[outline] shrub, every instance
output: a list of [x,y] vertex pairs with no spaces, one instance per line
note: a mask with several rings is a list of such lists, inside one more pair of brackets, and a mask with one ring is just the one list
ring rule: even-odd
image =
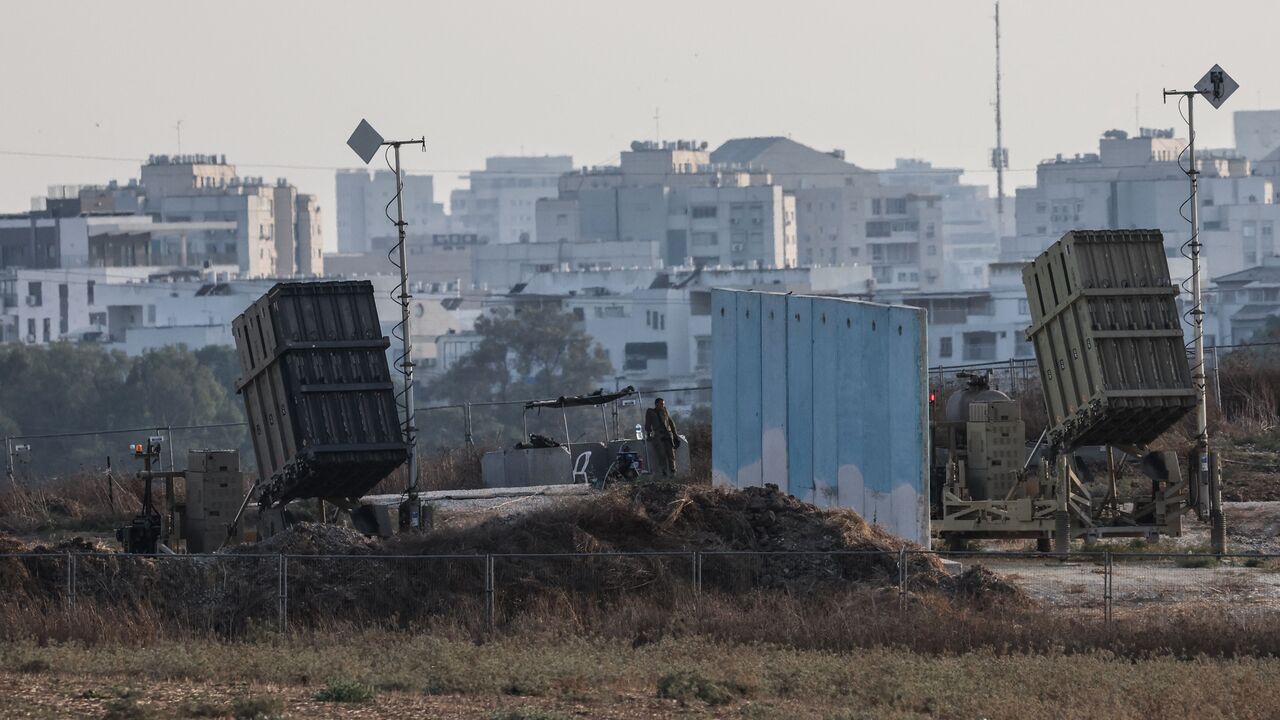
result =
[[711,705],[723,705],[733,701],[733,694],[728,688],[707,679],[695,672],[678,671],[660,676],[657,685],[657,694],[659,698],[673,699],[683,703],[696,699]]
[[132,696],[128,696],[115,699],[107,704],[103,720],[150,720],[154,715],[148,707],[139,704],[136,698]]
[[186,718],[225,718],[230,712],[228,707],[224,705],[212,702],[204,701],[188,701],[181,704],[178,709],[178,716]]
[[235,699],[231,705],[231,713],[236,720],[269,720],[281,716],[282,704],[278,698],[269,696],[245,697]]
[[37,674],[46,672],[51,669],[50,663],[42,659],[33,659],[21,663],[17,668],[18,673],[31,674]]
[[332,681],[322,689],[313,695],[313,699],[324,702],[351,703],[362,703],[370,701],[375,695],[375,691],[372,686],[352,681]]

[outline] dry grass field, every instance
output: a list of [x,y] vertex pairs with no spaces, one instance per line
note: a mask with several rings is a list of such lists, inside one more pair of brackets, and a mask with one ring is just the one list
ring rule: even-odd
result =
[[471,639],[378,632],[332,632],[231,643],[201,640],[109,645],[10,643],[0,646],[0,690],[5,698],[4,717],[63,718],[151,718],[184,717],[266,718],[409,717],[506,719],[716,717],[751,718],[1069,718],[1101,715],[1118,720],[1183,715],[1191,707],[1202,718],[1269,718],[1280,704],[1280,661],[1274,658],[1182,659],[1160,656],[1121,661],[1104,651],[1085,652],[923,654],[889,647],[833,652],[689,637],[640,645],[610,639],[531,634],[475,643]]

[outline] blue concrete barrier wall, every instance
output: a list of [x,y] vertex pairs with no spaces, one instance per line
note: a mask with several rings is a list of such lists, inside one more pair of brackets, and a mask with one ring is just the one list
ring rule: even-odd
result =
[[896,535],[928,545],[927,397],[925,320],[923,310],[836,298],[715,289],[712,294],[713,483],[738,487],[772,484],[809,503],[850,508]]

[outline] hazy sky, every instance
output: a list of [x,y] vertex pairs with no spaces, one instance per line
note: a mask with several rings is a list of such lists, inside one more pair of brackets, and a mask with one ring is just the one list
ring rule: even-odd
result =
[[[891,166],[896,157],[918,157],[975,171],[966,180],[995,184],[986,166],[994,140],[992,3],[984,0],[840,2],[667,1],[617,2],[342,2],[338,1],[74,2],[0,0],[0,212],[22,211],[51,184],[80,184],[138,176],[138,157],[177,151],[176,122],[182,120],[182,152],[225,153],[244,175],[284,176],[321,198],[330,248],[334,242],[333,168],[359,164],[344,141],[363,115],[387,136],[428,135],[429,152],[406,154],[407,169],[437,174],[436,202],[446,202],[457,175],[494,154],[572,154],[577,165],[612,162],[631,140],[655,136],[654,108],[660,108],[662,137],[719,141],[736,136],[785,135],[822,149],[843,148],[851,162],[870,168]],[[1230,110],[1280,106],[1273,53],[1280,3],[1273,1],[1004,0],[1002,7],[1005,139],[1014,169],[1008,187],[1031,183],[1034,164],[1057,153],[1094,152],[1101,131],[1114,127],[1179,125],[1176,107],[1161,104],[1161,87],[1189,87],[1216,61],[1243,86],[1220,112],[1200,103],[1199,139],[1208,147],[1232,144]],[[55,154],[87,157],[31,157],[14,153]]]

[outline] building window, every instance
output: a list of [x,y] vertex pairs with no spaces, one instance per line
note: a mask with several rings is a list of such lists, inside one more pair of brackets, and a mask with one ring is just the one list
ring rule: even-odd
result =
[[87,302],[88,305],[95,305],[95,280],[88,280],[86,284]]
[[51,341],[51,318],[44,318],[42,322],[43,330],[43,342],[47,343]]
[[907,202],[906,198],[890,198],[885,200],[885,206],[886,214],[897,215],[907,214]]
[[1029,305],[1028,300],[1024,299],[1018,299],[1018,314],[1021,316],[1029,316]]
[[926,248],[926,254],[929,256],[937,256],[937,249],[936,245],[928,245]]
[[43,298],[42,287],[42,283],[38,281],[28,282],[28,296],[33,299],[27,304],[37,307],[42,306]]
[[939,352],[939,357],[944,358],[951,358],[953,353],[952,344],[952,337],[948,336],[940,337]]
[[34,318],[28,318],[27,323],[27,330],[28,340],[32,342],[36,341],[36,324]]
[[892,223],[885,221],[868,221],[866,224],[866,237],[890,237],[892,230]]
[[668,354],[667,342],[648,342],[646,343],[626,343],[624,347],[625,358],[623,367],[624,371],[644,371],[648,369],[648,365],[651,360],[658,360],[663,361],[667,360]]
[[710,336],[696,336],[696,367],[700,369],[705,369],[711,365],[712,349],[712,344]]
[[697,206],[693,206],[691,213],[693,219],[712,218],[717,218],[717,207],[714,205],[699,205]]
[[994,332],[969,332],[963,334],[964,352],[964,361],[988,361],[995,360],[996,350],[996,338]]

